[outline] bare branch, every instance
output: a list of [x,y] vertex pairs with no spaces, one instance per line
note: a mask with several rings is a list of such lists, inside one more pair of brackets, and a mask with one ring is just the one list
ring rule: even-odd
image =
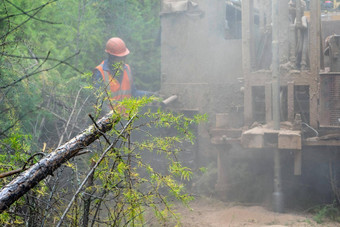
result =
[[[35,70],[31,73],[27,74],[15,81],[11,83],[0,87],[0,89],[2,89],[7,88],[16,84],[19,82],[32,76],[39,73],[49,71],[53,69],[62,64],[63,64],[67,65],[71,67],[75,70],[80,73],[83,73],[77,69],[76,69],[68,63],[66,61],[72,58],[80,53],[78,50],[78,52],[69,57],[62,61],[60,61],[55,65],[49,68],[38,71],[37,70],[37,69]],[[40,68],[48,59],[49,61],[49,56],[50,52],[48,52],[48,54],[44,60],[45,61],[41,64],[40,64],[38,68]]]
[[3,178],[19,173],[27,169],[26,167],[29,162],[32,161],[32,160],[35,156],[40,155],[44,156],[45,154],[41,152],[39,152],[35,154],[28,158],[23,167],[20,168],[15,170],[10,171],[3,173],[0,174],[0,179]]
[[[5,35],[1,36],[0,39],[2,39],[6,37],[11,33],[29,21],[33,17],[37,14],[46,6],[58,0],[53,0],[51,1],[50,1],[38,7],[36,10],[27,20],[23,21],[23,22],[12,29],[8,31]],[[3,19],[7,19],[5,18],[7,17],[3,18]]]
[[58,148],[60,146],[63,140],[64,136],[66,133],[68,129],[69,125],[70,122],[72,118],[77,105],[78,100],[80,93],[82,89],[81,87],[78,91],[77,95],[74,102],[73,108],[71,112],[68,120],[64,128],[64,132],[62,134],[58,144]]
[[135,114],[126,124],[114,141],[103,153],[99,159],[96,163],[91,169],[75,193],[70,201],[59,222],[56,227],[60,227],[67,213],[71,207],[75,199],[80,192],[83,186],[84,186],[88,179],[90,177],[109,151],[116,145],[119,140],[119,139],[123,134],[127,128],[129,126],[136,116]]
[[110,130],[116,122],[118,120],[112,118],[112,111],[96,123],[99,127],[99,130],[93,125],[63,145],[61,146],[34,165],[21,174],[11,182],[2,188],[0,192],[0,213],[7,209],[16,201],[22,196],[27,193],[30,189],[36,186],[41,180],[45,179],[48,175],[52,175],[54,171],[60,167],[64,163],[70,159],[78,154],[78,152],[82,150],[99,138],[100,138],[102,132],[106,132]]
[[50,58],[46,59],[46,57],[32,56],[25,56],[11,55],[4,52],[0,52],[0,56],[1,55],[14,58],[29,59],[39,60],[44,59],[51,61],[56,61],[60,63],[64,64],[70,67],[76,71],[83,74],[83,72],[78,69],[67,62],[65,61],[79,54],[80,52],[79,50],[77,53],[68,58],[64,60],[57,59],[55,58]]
[[[65,123],[67,123],[67,120],[62,117],[51,110],[48,109],[44,107],[41,107],[37,106],[37,107],[42,109],[50,113],[56,117],[58,119],[64,122]],[[82,130],[76,125],[74,125],[73,128],[75,128],[80,131]]]
[[[75,122],[79,121],[78,120],[78,118],[87,101],[91,96],[90,94],[83,102],[79,109],[74,121]],[[80,131],[76,124],[73,124],[71,131],[75,130],[73,129],[75,128],[79,130]],[[68,138],[69,141],[71,135],[71,133]]]
[[[6,12],[7,16],[2,18],[0,18],[0,23],[3,19],[4,20],[17,16],[23,15],[23,13],[14,14],[8,15],[8,11],[6,9]],[[39,6],[30,10],[26,11],[26,13],[29,13],[34,11],[40,8],[42,6]],[[57,1],[59,0],[54,0]],[[4,5],[6,6],[5,3]],[[53,3],[52,1],[51,3]]]
[[[29,14],[27,13],[29,12],[26,12],[19,7],[15,5],[15,4],[10,1],[6,0],[6,2],[7,2],[11,5],[15,7],[17,9],[22,12],[20,15],[24,14],[25,15],[31,18],[32,19],[34,19],[44,23],[53,24],[60,24],[62,23],[58,23],[45,20],[38,18],[35,17]],[[50,3],[57,1],[59,0],[55,0],[51,2]],[[20,14],[15,15],[17,16]],[[1,18],[0,21],[2,20]]]
[[14,170],[3,173],[0,174],[0,179],[3,178],[14,175],[15,174],[19,173],[25,170],[26,169],[20,168],[15,170]]
[[[88,115],[94,124],[97,129],[99,130],[99,127],[96,123],[96,122],[91,114]],[[103,132],[100,131],[100,133],[101,133],[108,144],[111,145],[110,142]]]

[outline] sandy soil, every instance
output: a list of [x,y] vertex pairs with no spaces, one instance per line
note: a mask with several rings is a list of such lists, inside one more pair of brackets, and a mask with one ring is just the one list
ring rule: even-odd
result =
[[181,221],[183,227],[222,227],[227,226],[227,227],[250,226],[270,226],[274,227],[291,226],[303,227],[308,226],[327,226],[331,227],[340,226],[340,223],[332,223],[330,222],[318,224],[313,220],[313,216],[306,214],[296,214],[288,213],[280,214],[272,212],[260,206],[243,206],[227,203],[225,203],[211,199],[203,198],[194,200],[190,205],[192,209],[191,211],[181,206],[177,206],[178,211],[182,217]]

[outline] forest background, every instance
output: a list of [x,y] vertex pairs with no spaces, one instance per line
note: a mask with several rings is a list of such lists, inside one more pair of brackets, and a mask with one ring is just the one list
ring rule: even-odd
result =
[[[2,188],[20,173],[79,133],[98,118],[98,108],[95,108],[100,94],[93,90],[91,72],[106,57],[105,44],[108,39],[115,36],[120,37],[124,40],[130,51],[127,61],[131,66],[136,86],[142,90],[157,91],[160,87],[160,1],[152,0],[36,0],[0,0],[0,163],[0,184]],[[32,190],[17,201],[7,210],[0,215],[0,224],[5,225],[45,226],[60,225],[65,221],[70,226],[102,224],[122,226],[145,222],[144,214],[148,214],[146,207],[152,208],[158,218],[165,219],[169,213],[174,215],[164,193],[164,188],[170,191],[173,197],[187,202],[191,198],[183,192],[183,185],[175,179],[188,180],[191,174],[190,170],[179,163],[176,156],[177,149],[169,153],[183,137],[192,142],[193,136],[188,130],[191,124],[199,121],[199,118],[191,119],[160,111],[152,113],[144,110],[139,111],[153,99],[141,99],[126,103],[129,112],[128,116],[113,115],[112,119],[122,119],[122,131],[115,129],[108,134],[103,134],[105,141],[96,145],[104,156],[103,160],[98,153],[85,149],[82,154],[92,153],[74,164],[66,162],[53,176],[44,179]],[[158,127],[174,128],[181,133],[162,139],[147,133],[150,137],[142,143],[131,144],[130,137],[132,122],[137,118],[144,118],[142,125],[151,127],[152,123]],[[169,159],[169,167],[165,173],[158,173],[148,164],[142,161],[136,147],[150,151],[157,150]],[[100,164],[101,160],[105,164],[95,171],[96,163]],[[104,205],[106,206],[105,214],[98,215]],[[81,190],[81,182],[86,183],[86,191]],[[89,169],[94,170],[89,172],[88,178],[84,177]],[[120,142],[120,148],[112,148]],[[105,153],[111,158],[105,160]],[[86,164],[77,165],[82,162]]]
[[[111,37],[117,36],[122,38],[126,43],[131,53],[128,58],[138,89],[155,90],[159,89],[160,62],[159,29],[159,1],[117,0],[110,1],[90,0],[65,0],[51,1],[37,0],[33,1],[17,0],[13,1],[1,0],[0,15],[1,48],[0,63],[0,81],[2,113],[1,118],[1,134],[16,134],[21,144],[30,137],[30,143],[25,145],[33,148],[42,142],[52,145],[56,138],[60,137],[53,132],[53,136],[47,132],[42,133],[42,129],[54,127],[56,123],[52,121],[58,116],[67,119],[67,115],[63,111],[73,105],[80,88],[89,86],[89,82],[81,73],[89,73],[107,57],[104,51],[106,41]],[[86,97],[87,93],[83,91],[78,95]]]

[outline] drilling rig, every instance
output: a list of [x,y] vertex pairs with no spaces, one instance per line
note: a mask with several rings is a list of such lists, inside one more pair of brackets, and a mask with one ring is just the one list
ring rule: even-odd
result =
[[[338,12],[331,12],[326,15],[321,12],[320,0],[307,1],[295,0],[232,0],[228,1],[212,0],[163,0],[161,15],[161,68],[162,72],[161,93],[167,96],[177,96],[167,107],[179,112],[208,114],[208,122],[197,127],[198,144],[195,156],[195,163],[204,164],[206,160],[217,159],[218,178],[215,187],[216,191],[222,194],[228,190],[229,185],[226,164],[229,157],[228,152],[233,146],[250,153],[256,150],[265,150],[272,158],[273,185],[272,190],[273,209],[279,212],[283,211],[284,196],[282,190],[285,183],[282,179],[282,171],[294,178],[308,175],[310,168],[318,169],[319,165],[328,164],[330,174],[338,169],[336,163],[340,158],[340,91],[340,24]],[[337,187],[334,183],[322,186],[331,188],[328,192],[338,193]],[[291,161],[287,166],[282,160],[288,153]],[[311,163],[309,157],[316,152],[318,160]]]

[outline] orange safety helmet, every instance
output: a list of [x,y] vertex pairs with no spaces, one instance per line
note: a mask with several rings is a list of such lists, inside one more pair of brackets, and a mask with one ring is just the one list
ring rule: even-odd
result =
[[122,57],[128,55],[130,52],[126,46],[123,40],[117,37],[112,37],[114,38],[111,38],[107,41],[105,51],[106,52],[110,54],[115,56]]

